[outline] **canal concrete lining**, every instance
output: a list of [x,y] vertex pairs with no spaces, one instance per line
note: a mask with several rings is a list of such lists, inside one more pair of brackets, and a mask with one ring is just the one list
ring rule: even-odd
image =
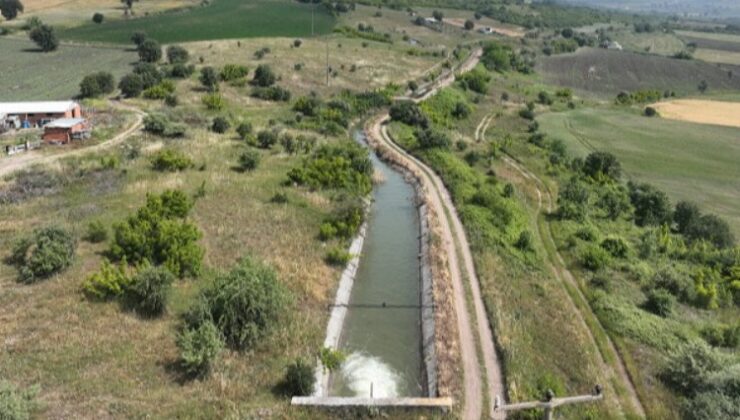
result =
[[432,409],[447,412],[453,405],[453,401],[451,397],[433,398],[376,398],[354,397],[293,397],[291,401],[291,405],[301,406],[328,408],[355,408],[364,407],[414,409]]
[[[433,398],[438,396],[437,377],[437,367],[435,329],[434,287],[430,262],[428,217],[426,204],[420,204],[419,209],[420,231],[420,260],[421,282],[421,304],[422,352],[425,383],[425,392],[428,397]],[[418,183],[414,186],[418,200],[420,193]]]

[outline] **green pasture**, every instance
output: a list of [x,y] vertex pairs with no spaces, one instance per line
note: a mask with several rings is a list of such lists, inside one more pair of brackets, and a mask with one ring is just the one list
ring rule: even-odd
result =
[[[123,44],[130,43],[130,37],[133,32],[144,31],[151,37],[163,43],[183,42],[190,41],[258,37],[302,37],[311,35],[312,6],[295,2],[281,0],[277,1],[261,0],[246,1],[238,0],[214,0],[212,4],[179,11],[167,12],[131,20],[124,20],[108,22],[98,25],[92,23],[60,32],[61,38],[79,41]],[[315,9],[315,34],[329,33],[332,29],[335,19],[324,7],[317,5]]]
[[544,114],[538,118],[542,131],[551,139],[559,139],[565,142],[571,155],[583,156],[594,150],[609,151],[617,156],[628,176],[636,180],[650,182],[668,193],[673,200],[689,200],[697,202],[703,209],[716,213],[728,220],[736,234],[740,234],[740,185],[738,181],[740,177],[740,129],[698,124],[644,117],[632,112],[614,109],[583,109],[568,112]]

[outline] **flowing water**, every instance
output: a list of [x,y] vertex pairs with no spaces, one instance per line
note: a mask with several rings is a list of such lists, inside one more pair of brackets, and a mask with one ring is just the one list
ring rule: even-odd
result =
[[[420,289],[419,244],[420,224],[414,189],[403,176],[370,153],[376,171],[380,171],[384,180],[375,186],[364,246],[353,288],[349,308],[342,333],[341,350],[348,356],[341,369],[332,376],[331,395],[369,397],[376,397],[421,397],[423,390],[422,378]],[[357,130],[355,139],[362,142],[364,134]]]

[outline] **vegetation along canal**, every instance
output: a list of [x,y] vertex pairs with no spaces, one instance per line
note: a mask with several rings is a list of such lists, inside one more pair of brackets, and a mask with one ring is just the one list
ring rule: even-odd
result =
[[[342,333],[341,350],[348,356],[341,369],[332,379],[331,395],[369,397],[372,389],[373,398],[421,396],[423,391],[421,345],[421,312],[419,308],[421,291],[419,259],[420,245],[419,241],[420,227],[418,210],[415,204],[415,190],[400,173],[391,168],[371,153],[374,168],[382,174],[383,180],[375,186],[363,251],[353,288],[347,316]],[[359,141],[364,141],[364,132],[356,131],[353,136]]]

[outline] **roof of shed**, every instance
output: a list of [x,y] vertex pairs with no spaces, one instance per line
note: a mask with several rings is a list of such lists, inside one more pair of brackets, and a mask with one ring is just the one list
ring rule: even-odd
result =
[[63,118],[61,119],[57,119],[48,123],[43,127],[54,128],[71,128],[77,125],[86,121],[84,118]]
[[0,102],[0,115],[7,114],[45,113],[64,113],[74,108],[78,104],[74,101],[40,101],[38,102]]

